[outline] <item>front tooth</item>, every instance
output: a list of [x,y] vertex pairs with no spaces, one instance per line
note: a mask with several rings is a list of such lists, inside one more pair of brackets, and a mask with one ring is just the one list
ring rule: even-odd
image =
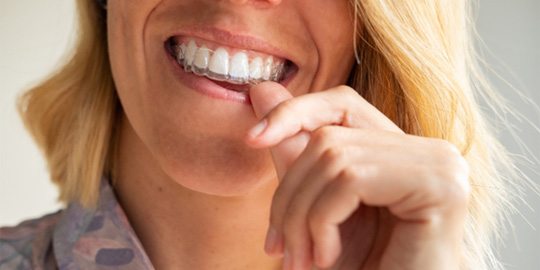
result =
[[193,62],[193,65],[201,71],[205,70],[207,68],[209,63],[210,53],[209,49],[205,46],[203,45],[202,47],[197,50],[195,54],[195,58]]
[[185,55],[185,63],[184,67],[187,68],[187,67],[192,65],[195,58],[195,56],[197,49],[198,49],[196,44],[195,41],[192,40],[188,43]]
[[263,63],[262,58],[258,57],[257,57],[251,61],[250,66],[250,79],[259,80],[262,76]]
[[272,74],[273,57],[268,57],[265,62],[264,65],[263,70],[263,74],[262,78],[265,80],[269,80]]
[[213,54],[210,60],[210,62],[208,68],[210,71],[216,74],[223,75],[228,75],[229,67],[229,55],[227,51],[223,48],[218,48]]
[[229,74],[231,78],[231,79],[242,80],[242,81],[247,79],[249,75],[249,67],[248,58],[247,54],[246,54],[242,52],[237,52],[233,57],[231,61],[230,66]]

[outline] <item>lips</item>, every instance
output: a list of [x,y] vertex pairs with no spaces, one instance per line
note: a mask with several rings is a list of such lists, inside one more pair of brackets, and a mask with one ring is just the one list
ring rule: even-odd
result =
[[173,36],[166,41],[165,46],[170,56],[177,61],[177,62],[185,72],[191,72],[198,76],[205,77],[230,90],[237,91],[246,91],[252,85],[265,81],[286,82],[296,72],[297,68],[290,60],[248,49],[231,47],[199,38],[187,36]]

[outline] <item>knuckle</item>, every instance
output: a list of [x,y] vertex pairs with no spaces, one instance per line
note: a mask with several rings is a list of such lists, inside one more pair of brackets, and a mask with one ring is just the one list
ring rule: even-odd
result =
[[441,167],[435,175],[431,174],[431,180],[424,184],[424,188],[430,201],[438,201],[442,204],[456,206],[466,204],[470,194],[470,186],[466,175],[458,170],[447,167]]
[[440,191],[438,194],[439,200],[445,205],[450,207],[448,208],[453,210],[461,208],[459,206],[466,206],[469,200],[469,194],[470,196],[469,190],[466,186],[460,183],[453,181],[449,181],[442,185],[441,184]]
[[344,99],[349,105],[354,106],[357,104],[359,98],[361,97],[357,91],[351,87],[346,85],[339,85],[336,90],[339,94],[343,95]]
[[349,86],[345,85],[340,85],[336,87],[336,91],[342,94],[352,98],[354,97],[354,98],[358,97],[358,92],[356,92],[356,90]]
[[447,198],[456,205],[466,205],[469,199],[470,193],[470,189],[468,184],[466,184],[459,182],[452,182],[452,183],[448,188],[448,192]]
[[448,198],[455,202],[467,202],[471,191],[469,180],[469,169],[468,164],[464,158],[460,156],[454,160],[452,168],[450,172],[448,184]]
[[336,134],[333,127],[331,126],[324,126],[319,128],[312,132],[311,139],[311,143],[318,145],[327,146],[328,146],[336,141]]
[[296,115],[297,113],[297,101],[294,99],[289,99],[280,103],[276,109],[275,113],[276,115],[285,116]]
[[450,152],[457,153],[459,154],[460,152],[456,146],[448,140],[440,139],[438,140],[441,146],[444,150]]
[[339,194],[341,204],[344,208],[349,209],[356,209],[360,203],[364,193],[362,190],[367,188],[366,183],[362,178],[360,171],[355,168],[349,167],[342,170],[337,179],[332,183],[331,182],[332,187],[331,188],[337,191],[336,194]]
[[356,186],[360,184],[367,184],[371,179],[375,179],[379,176],[380,172],[380,168],[377,164],[369,163],[363,163],[362,166],[348,166],[343,169],[340,174],[338,178],[342,183],[351,187]]
[[332,167],[336,166],[343,163],[343,161],[345,158],[345,149],[340,147],[330,147],[325,150],[321,156],[320,161],[320,165],[324,165]]
[[470,194],[470,186],[468,180],[469,170],[467,162],[455,145],[445,140],[439,139],[429,139],[430,147],[428,152],[431,161],[415,167],[416,173],[424,179],[421,183],[421,192],[417,194],[423,199],[419,200],[427,203],[430,207],[427,207],[432,210],[434,214],[438,215],[448,211],[452,212],[465,208],[468,203]]
[[456,156],[452,157],[448,157],[442,166],[442,173],[446,179],[450,180],[450,182],[454,182],[457,184],[463,184],[468,183],[469,167],[467,161],[461,156]]
[[469,168],[468,164],[466,160],[461,154],[459,150],[455,145],[448,141],[440,139],[435,139],[435,144],[433,156],[436,157],[436,164],[438,165],[439,171],[445,178],[450,179],[454,179],[458,178],[461,179],[469,173]]
[[358,169],[357,168],[349,167],[345,167],[341,172],[339,178],[340,183],[347,185],[348,185],[352,184],[350,182],[355,180],[361,178],[361,176]]
[[438,155],[446,159],[447,160],[451,160],[451,159],[461,155],[461,154],[458,148],[452,143],[446,140],[440,139],[435,139],[435,145],[436,143],[435,151],[437,151]]

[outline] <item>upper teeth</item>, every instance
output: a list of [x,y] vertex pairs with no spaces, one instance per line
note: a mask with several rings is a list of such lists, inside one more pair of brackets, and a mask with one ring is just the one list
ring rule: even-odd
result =
[[225,81],[237,84],[255,83],[268,80],[277,81],[281,79],[285,70],[284,65],[284,61],[270,56],[255,55],[251,60],[246,51],[239,51],[233,54],[229,52],[228,48],[221,47],[211,50],[205,45],[198,46],[194,40],[190,40],[186,43],[180,43],[175,46],[175,51],[178,62],[183,66],[186,71],[190,71],[200,75],[208,77],[215,80]]

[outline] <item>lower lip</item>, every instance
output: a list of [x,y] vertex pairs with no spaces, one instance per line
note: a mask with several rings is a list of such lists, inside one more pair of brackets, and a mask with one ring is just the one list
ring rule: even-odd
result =
[[199,76],[192,73],[184,71],[184,70],[170,54],[166,53],[174,68],[174,72],[178,75],[178,77],[182,83],[190,89],[194,90],[199,93],[203,94],[212,98],[235,102],[248,105],[251,105],[251,103],[248,92],[239,92],[230,90],[220,86],[213,81],[203,76]]

